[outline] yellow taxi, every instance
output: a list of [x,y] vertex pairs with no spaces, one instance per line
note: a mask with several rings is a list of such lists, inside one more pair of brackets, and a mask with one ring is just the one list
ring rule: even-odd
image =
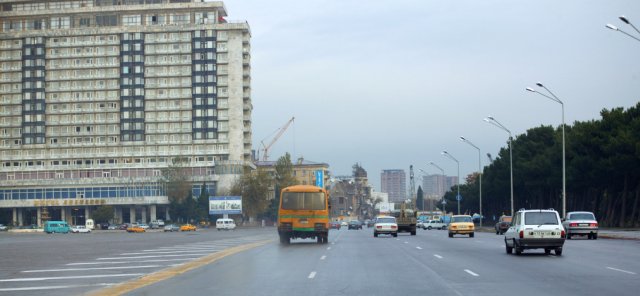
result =
[[137,225],[132,225],[128,227],[127,227],[126,231],[128,232],[135,233],[139,233],[146,232],[145,229]]
[[448,235],[451,239],[455,234],[469,235],[469,237],[474,237],[474,233],[475,227],[471,215],[453,215],[449,224],[448,229]]
[[187,224],[180,226],[180,231],[196,231],[196,226],[190,224]]

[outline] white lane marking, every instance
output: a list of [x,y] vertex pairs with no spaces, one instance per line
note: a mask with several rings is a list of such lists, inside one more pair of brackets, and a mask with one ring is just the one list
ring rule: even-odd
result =
[[223,250],[221,249],[201,249],[197,250],[179,251],[170,251],[164,252],[152,251],[136,253],[124,253],[120,254],[120,256],[139,255],[160,254],[165,254],[186,253],[201,253],[204,251],[211,250],[211,252],[215,252]]
[[398,241],[401,239],[396,239]]
[[169,255],[145,256],[125,257],[112,257],[98,258],[95,260],[111,260],[130,259],[136,259],[149,258],[168,257],[176,257],[197,255],[202,255],[202,256],[210,254],[211,253],[197,253],[195,254],[181,254]]
[[327,247],[327,250],[330,250],[331,248],[332,247]]
[[74,268],[60,269],[38,270],[33,270],[21,271],[24,273],[29,273],[50,272],[54,272],[75,271],[100,270],[107,270],[122,269],[155,268],[160,267],[160,265],[147,265],[145,266],[125,266],[109,267],[105,267],[83,268]]
[[310,279],[311,279],[315,278],[316,274],[316,272],[314,271],[310,273],[308,277]]
[[406,244],[408,244],[408,241],[403,242]]
[[335,242],[330,243],[333,245],[335,245]]
[[479,275],[470,270],[467,269],[463,270],[473,276],[478,277]]
[[76,285],[54,286],[45,286],[35,287],[13,288],[0,288],[0,292],[19,291],[27,291],[42,290],[63,289],[76,288],[87,287],[108,286],[116,285],[118,283],[98,283],[100,284],[80,285]]
[[629,271],[624,270],[610,267],[605,267],[608,269],[617,271],[626,273],[635,275],[636,273]]
[[416,248],[420,250],[422,250],[422,248],[418,246]]
[[65,264],[68,266],[89,265],[96,265],[113,264],[144,263],[159,262],[180,261],[185,261],[197,259],[200,257],[190,257],[190,258],[168,259],[154,259],[150,260],[130,261],[113,261],[91,262],[71,263]]
[[439,259],[442,259],[443,257],[437,254],[434,254],[433,256]]
[[30,278],[3,279],[0,279],[0,282],[18,282],[39,281],[54,280],[77,279],[97,278],[120,277],[131,277],[144,275],[144,273],[135,273],[133,274],[123,274],[101,275],[91,275],[75,276],[53,277]]
[[321,260],[325,260],[326,259],[326,255],[324,255],[319,259]]

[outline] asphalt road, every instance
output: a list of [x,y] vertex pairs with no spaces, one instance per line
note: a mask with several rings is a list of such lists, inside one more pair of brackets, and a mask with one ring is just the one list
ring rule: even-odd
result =
[[402,234],[395,238],[389,236],[373,238],[371,228],[362,230],[331,230],[329,245],[318,245],[309,240],[301,240],[286,246],[274,242],[218,261],[168,280],[133,291],[126,295],[503,295],[636,295],[640,286],[640,242],[617,240],[589,240],[579,239],[567,241],[562,256],[547,255],[541,250],[526,251],[522,256],[506,255],[502,237],[491,233],[477,233],[475,238],[459,236],[448,238],[446,231],[420,230],[417,236]]
[[640,286],[640,240],[594,240],[578,239],[566,241],[563,256],[547,255],[541,250],[527,250],[522,256],[506,255],[502,237],[491,233],[477,233],[475,238],[459,236],[448,238],[445,230],[419,230],[417,237],[402,233],[396,238],[389,236],[373,237],[371,229],[357,230],[331,230],[328,244],[320,245],[311,240],[298,240],[290,245],[279,245],[275,228],[222,231],[205,230],[194,233],[94,233],[87,235],[0,234],[0,295],[80,295],[127,281],[134,281],[147,274],[161,272],[200,261],[208,256],[255,242],[272,241],[239,253],[230,255],[156,283],[131,291],[127,295],[404,295],[498,295],[502,294],[535,295],[636,295]]

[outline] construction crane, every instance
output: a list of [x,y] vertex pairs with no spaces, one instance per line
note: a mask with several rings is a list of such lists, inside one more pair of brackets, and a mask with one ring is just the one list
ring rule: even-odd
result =
[[269,145],[265,145],[265,142],[266,138],[261,141],[263,147],[262,152],[263,150],[263,156],[262,160],[264,161],[268,161],[269,154],[269,150],[282,135],[287,129],[294,121],[295,117],[292,117],[287,123],[275,131],[274,133],[276,133],[272,140],[267,144]]

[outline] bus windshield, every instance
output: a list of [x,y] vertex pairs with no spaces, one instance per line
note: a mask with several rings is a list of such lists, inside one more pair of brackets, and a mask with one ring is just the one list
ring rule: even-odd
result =
[[326,201],[325,194],[322,192],[283,192],[282,197],[282,209],[289,210],[326,210],[326,205],[325,207]]

